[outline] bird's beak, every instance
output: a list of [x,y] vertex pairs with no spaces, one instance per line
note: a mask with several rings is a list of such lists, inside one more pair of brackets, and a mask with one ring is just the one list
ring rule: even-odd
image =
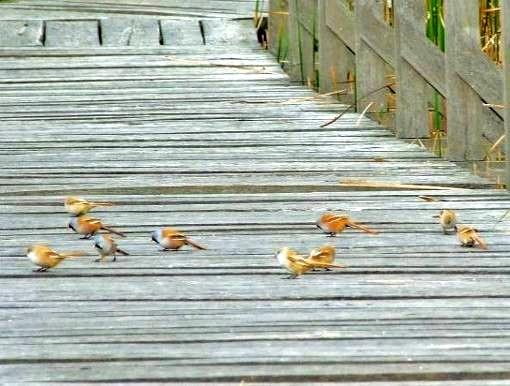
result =
[[433,216],[431,217],[433,218],[440,218],[440,215],[435,215]]

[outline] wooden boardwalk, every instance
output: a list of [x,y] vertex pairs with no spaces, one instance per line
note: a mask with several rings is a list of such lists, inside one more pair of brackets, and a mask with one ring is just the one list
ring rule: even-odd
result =
[[[305,88],[291,84],[270,55],[250,43],[220,44],[214,38],[207,44],[150,47],[13,47],[0,50],[0,212],[0,384],[115,383],[144,382],[309,384],[313,382],[337,382],[347,385],[493,385],[502,386],[510,383],[510,220],[502,218],[510,207],[510,195],[489,188],[488,183],[412,144],[396,140],[389,131],[353,113],[327,128],[319,127],[343,108],[330,99],[320,99]],[[46,274],[34,274],[23,249],[33,242],[46,242],[58,249],[92,249],[92,244],[67,231],[62,199],[69,194],[114,201],[118,205],[95,213],[128,235],[120,244],[132,254],[114,263],[97,263],[86,257],[66,262]],[[272,255],[285,244],[304,252],[327,242],[337,245],[339,260],[349,266],[346,270],[309,274],[298,280],[282,280],[285,274]],[[432,216],[445,206],[457,210],[462,221],[478,227],[490,246],[487,252],[461,248],[453,236],[444,236]],[[313,224],[324,210],[348,211],[353,217],[383,232],[375,237],[348,231],[331,240],[318,232]],[[164,225],[174,225],[208,247],[208,251],[161,253],[150,240],[150,231]],[[393,183],[439,185],[445,189],[425,192],[445,201],[426,203],[417,197],[425,191],[404,189],[357,189],[341,187],[338,182],[356,179]],[[243,3],[223,0],[225,7]]]

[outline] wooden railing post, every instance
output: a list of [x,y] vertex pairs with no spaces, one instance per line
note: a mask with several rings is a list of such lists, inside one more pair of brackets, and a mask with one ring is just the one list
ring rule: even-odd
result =
[[268,48],[274,55],[278,55],[278,51],[282,49],[280,46],[283,35],[287,34],[287,15],[284,13],[288,12],[288,5],[287,0],[269,0],[268,34]]
[[446,63],[448,142],[448,158],[455,161],[470,160],[480,160],[484,158],[483,137],[490,141],[494,141],[502,134],[501,119],[488,108],[483,106],[484,101],[491,103],[498,100],[502,100],[501,80],[501,74],[494,64],[481,52],[479,26],[479,5],[478,1],[449,0],[445,2],[446,30]]
[[[388,29],[383,20],[382,13],[384,0],[357,0],[355,4],[355,22],[358,27],[356,30],[356,73],[357,105],[358,110],[361,111],[371,104],[369,111],[378,111],[386,109],[386,103],[385,94],[387,90],[383,89],[375,94],[374,91],[388,83],[388,79],[386,79],[386,64],[392,64],[394,52],[394,44],[393,37],[389,35]],[[375,50],[383,48],[385,56],[382,56]]]
[[398,85],[396,114],[395,119],[396,135],[401,138],[423,138],[428,136],[429,117],[428,112],[428,84],[404,57],[405,53],[416,49],[416,43],[422,36],[414,38],[419,30],[423,36],[425,32],[425,10],[423,1],[393,0],[394,13],[395,45],[395,63],[396,77]]
[[344,0],[319,0],[318,4],[319,12],[319,62],[320,84],[319,91],[323,93],[334,91],[346,90],[345,93],[339,94],[339,99],[346,103],[353,103],[353,96],[347,92],[353,86],[347,82],[353,79],[355,73],[354,44],[354,15]]
[[289,0],[288,31],[289,29],[289,75],[292,80],[315,84],[315,40],[318,34],[317,15],[317,0]]
[[510,0],[503,0],[502,9],[502,17],[503,46],[504,53],[503,60],[504,81],[503,85],[504,89],[504,110],[503,112],[504,116],[506,148],[506,179],[507,189],[510,189]]

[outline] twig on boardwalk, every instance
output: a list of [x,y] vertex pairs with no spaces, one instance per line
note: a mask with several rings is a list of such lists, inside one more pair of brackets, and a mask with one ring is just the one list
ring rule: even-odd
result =
[[347,111],[353,107],[360,101],[386,88],[393,92],[392,86],[393,86],[397,83],[393,82],[392,82],[387,84],[372,91],[358,99],[353,103],[351,104],[338,115],[333,119],[320,126],[322,129],[322,127],[326,127],[335,122],[343,116]]

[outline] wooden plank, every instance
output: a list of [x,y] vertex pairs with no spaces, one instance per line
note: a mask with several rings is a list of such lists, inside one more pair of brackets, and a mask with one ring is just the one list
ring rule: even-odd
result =
[[92,20],[88,21],[46,21],[45,42],[45,46],[52,47],[92,47],[100,45],[99,30],[99,25],[97,20]]
[[[335,16],[338,18],[353,18],[352,12],[347,10],[334,8],[334,6],[342,3],[338,1],[331,2],[320,0],[318,4],[319,12],[319,71],[320,77],[319,90],[322,94],[334,91],[347,90],[337,96],[341,102],[350,104],[354,102],[352,92],[354,88],[352,84],[347,83],[355,72],[355,61],[354,54],[342,40],[332,30],[328,21],[331,17],[335,17],[333,12],[349,12],[349,14],[343,14]],[[340,24],[341,28],[345,28]]]
[[99,19],[101,30],[101,44],[104,46],[127,46],[150,47],[156,47],[160,46],[160,33],[159,20],[155,19],[135,18],[116,18]]
[[[423,4],[398,1],[393,4],[395,17],[395,44],[396,76],[398,81],[397,106],[395,117],[396,135],[401,138],[425,138],[429,136],[429,114],[428,110],[429,88],[426,79],[430,79],[427,74],[434,74],[435,80],[433,84],[437,86],[444,92],[444,56],[437,53],[438,49],[427,42],[427,44],[423,43],[426,39],[421,29],[417,30],[416,25],[425,19],[425,10]],[[421,59],[424,52],[434,52],[426,56],[433,59],[425,61]],[[424,62],[435,70],[423,71]],[[422,42],[424,46],[421,50],[416,48],[416,42]],[[421,57],[420,59],[409,62],[409,56]],[[418,72],[412,64],[418,63]],[[441,64],[434,68],[437,63]]]
[[23,21],[3,20],[0,23],[0,47],[16,47],[39,46],[43,45],[44,28],[43,21],[39,20],[27,20]]
[[160,20],[163,43],[164,45],[173,47],[185,45],[200,45],[204,43],[203,38],[200,32],[199,23],[195,20]]
[[[477,72],[489,74],[483,68],[479,66],[480,62],[488,63],[488,59],[484,56],[479,47],[478,20],[478,6],[471,4],[465,7],[459,4],[453,5],[446,19],[453,33],[447,35],[447,47],[451,47],[446,51],[447,69],[448,101],[447,107],[448,125],[448,157],[453,160],[473,160],[482,159],[485,155],[481,143],[482,134],[494,141],[502,134],[501,122],[499,117],[495,116],[488,108],[483,106],[481,96],[476,92],[489,85],[489,89],[495,83],[484,78],[482,87],[479,83],[480,78],[474,82],[472,77],[465,77],[465,72],[473,70],[472,64],[477,68]],[[463,51],[470,52],[469,64],[465,59]],[[473,26],[469,31],[460,27],[467,23]],[[484,92],[484,96],[489,95]]]
[[337,0],[333,1],[323,1],[325,12],[325,23],[334,34],[343,41],[344,44],[348,47],[351,52],[355,52],[355,43],[356,29],[354,19],[354,15],[352,11],[348,9],[348,5],[342,0]]
[[[482,382],[499,386],[508,381],[510,287],[508,283],[510,242],[508,238],[510,195],[500,190],[482,190],[490,183],[412,144],[399,141],[378,124],[351,112],[324,129],[319,126],[346,107],[291,83],[269,56],[255,45],[227,37],[219,23],[213,24],[220,39],[216,45],[188,42],[180,47],[60,49],[10,49],[2,52],[0,94],[2,137],[0,141],[0,253],[3,262],[0,278],[0,378],[7,383],[227,383],[246,382],[308,384],[318,381],[350,384],[471,386]],[[172,14],[220,15],[253,7],[252,1],[215,1],[161,2],[155,0],[95,2],[19,0],[17,11],[35,4],[41,13],[94,15],[142,13],[160,18]],[[66,229],[67,216],[61,203],[69,193],[100,201],[113,201],[114,207],[97,209],[92,213],[128,235],[117,242],[130,253],[114,262],[95,263],[93,244]],[[275,251],[287,244],[304,253],[326,242],[337,247],[338,260],[349,268],[331,272],[312,272],[297,280],[282,280],[286,274],[274,258]],[[443,235],[435,216],[443,207],[457,210],[460,222],[476,225],[489,245],[489,251],[461,247],[454,235]],[[69,260],[44,275],[34,273],[23,249],[31,242],[46,242],[59,251],[81,249],[93,255]],[[346,211],[356,220],[382,232],[374,237],[350,229],[331,239],[317,229],[314,222],[326,210]],[[150,238],[152,229],[173,225],[209,248],[203,251],[160,252]],[[338,182],[356,180],[466,186],[474,189],[439,189],[429,193],[442,201],[426,202],[417,197],[424,192],[411,187],[402,190],[341,187]],[[254,39],[250,21],[233,27]],[[376,66],[385,62],[364,42]],[[310,12],[300,21],[310,30]]]
[[365,27],[363,28],[357,28],[357,35],[374,53],[391,66],[395,66],[394,58],[395,48],[394,32],[390,26],[385,22],[383,18],[384,0],[358,0],[355,7],[356,23]]
[[[504,53],[504,62],[503,67],[504,81],[503,85],[504,91],[504,104],[505,108],[503,112],[504,116],[504,120],[506,140],[505,144],[506,154],[510,154],[510,136],[510,108],[507,107],[510,106],[510,2],[507,0],[503,2],[502,9],[502,24],[504,29],[502,37]],[[507,187],[510,187],[510,167],[507,163],[506,168],[506,180]]]

